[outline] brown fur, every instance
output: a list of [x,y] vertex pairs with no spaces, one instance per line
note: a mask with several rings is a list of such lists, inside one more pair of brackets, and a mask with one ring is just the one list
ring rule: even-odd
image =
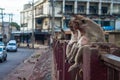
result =
[[80,15],[76,15],[74,20],[78,22],[79,24],[79,28],[83,28],[81,29],[85,30],[87,38],[88,37],[90,41],[91,42],[105,42],[105,36],[103,32],[103,29],[99,26],[101,25],[99,25],[90,19],[82,16]]
[[[83,33],[83,35],[87,37],[89,42],[86,44],[90,44],[92,42],[105,42],[105,38],[102,28],[97,24],[93,21],[87,18],[80,15],[76,15],[73,21],[72,22],[73,25],[76,30],[80,30],[81,33]],[[72,57],[70,58],[73,58],[69,60],[75,60],[75,65],[74,63],[71,67],[70,65],[69,71],[74,70],[74,68],[78,68],[82,60],[82,49],[85,47],[83,45],[77,49],[77,54],[75,50],[74,52],[76,53],[72,53]]]

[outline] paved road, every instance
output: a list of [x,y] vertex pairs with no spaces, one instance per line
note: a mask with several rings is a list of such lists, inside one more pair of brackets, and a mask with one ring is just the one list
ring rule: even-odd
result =
[[0,80],[4,80],[2,79],[6,76],[14,69],[27,58],[33,53],[34,53],[35,50],[31,49],[26,49],[28,48],[24,49],[26,48],[20,48],[19,47],[18,52],[8,52],[8,54],[7,61],[6,61],[2,63],[0,63]]

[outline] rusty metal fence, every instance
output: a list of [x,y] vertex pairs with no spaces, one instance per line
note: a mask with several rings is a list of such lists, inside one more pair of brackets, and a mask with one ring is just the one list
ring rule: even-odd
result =
[[54,72],[54,76],[55,76],[54,80],[72,80],[71,77],[72,76],[69,72],[68,74],[68,69],[70,65],[69,64],[65,62],[65,56],[66,58],[65,54],[66,50],[65,52],[66,48],[67,42],[60,40],[54,40],[53,49],[54,50],[53,53],[54,59],[53,57],[54,61],[54,70],[55,68]]
[[[120,80],[120,52],[119,47],[118,51],[115,51],[111,54],[102,54],[100,58],[100,55],[98,55],[98,50],[94,48],[90,48],[90,50],[84,50],[83,53],[83,79],[79,79],[79,78],[76,80]],[[54,70],[53,74],[54,72],[53,78],[54,76],[53,80],[75,80],[75,73],[77,72],[68,72],[68,68],[70,67],[70,64],[66,63],[65,60],[66,56],[65,55],[67,42],[62,40],[54,40],[53,49],[54,50],[53,53],[53,62]],[[113,47],[115,49],[116,47],[110,44],[107,45],[110,45],[112,51]]]

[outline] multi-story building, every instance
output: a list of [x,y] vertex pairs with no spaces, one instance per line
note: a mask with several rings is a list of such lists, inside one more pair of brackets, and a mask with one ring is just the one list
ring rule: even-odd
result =
[[[2,41],[6,42],[10,40],[10,29],[9,26],[10,28],[9,22],[2,22],[4,23],[0,22],[0,41]],[[2,25],[3,23],[3,27]],[[4,39],[4,40],[3,41],[3,39]]]
[[[32,11],[33,13],[32,9],[32,5],[29,3],[27,4],[25,4],[23,8],[23,11],[20,12],[20,20],[21,26],[20,31],[21,29],[20,36],[20,41],[23,42],[28,42],[29,41],[31,37],[30,37],[32,33],[32,14],[33,16]],[[35,28],[34,27],[34,29],[35,29]]]
[[20,16],[21,30],[22,31],[29,32],[27,31],[32,31],[32,10],[30,2],[29,4],[25,4],[24,7],[23,11],[20,12],[21,15]]
[[[41,40],[43,39],[44,40],[48,37],[49,33],[50,31],[51,33],[52,28],[51,23],[52,25],[52,17],[53,19],[52,12],[53,11],[52,9],[54,6],[54,29],[55,31],[59,31],[62,27],[65,30],[69,30],[67,25],[71,17],[71,15],[76,14],[80,14],[90,18],[96,22],[101,25],[101,27],[105,30],[120,30],[119,23],[120,25],[120,17],[119,19],[120,13],[120,0],[56,0],[54,1],[54,5],[52,5],[52,1],[50,0],[39,0],[34,4],[35,14],[35,35],[36,39]],[[25,17],[22,20],[30,30],[31,20],[31,18]],[[25,13],[23,16],[27,15],[28,16],[30,15],[28,13],[32,11],[32,9],[31,8],[21,11]]]

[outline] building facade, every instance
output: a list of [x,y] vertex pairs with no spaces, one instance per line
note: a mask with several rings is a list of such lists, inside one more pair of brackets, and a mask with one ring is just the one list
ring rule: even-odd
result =
[[[8,22],[2,22],[4,23],[0,22],[0,41],[4,41],[5,43],[9,41],[10,39],[11,34],[10,29],[10,23]],[[2,25],[3,23],[3,27]]]
[[[54,29],[55,32],[60,31],[61,27],[62,28],[66,31],[69,30],[68,25],[68,23],[70,19],[73,14],[80,14],[82,15],[90,18],[96,22],[101,25],[102,28],[106,31],[120,30],[119,23],[120,25],[120,0],[56,0],[54,1],[54,5],[52,5],[52,1],[50,0],[38,0],[34,5],[34,11],[35,11],[34,15],[35,27],[34,26],[35,36],[36,40],[47,40],[48,37],[51,32],[52,28],[52,20],[53,16],[52,15],[52,11],[54,14],[54,22],[53,20],[54,26],[53,25]],[[27,7],[29,8],[23,10],[21,13],[21,24],[24,24],[24,26],[22,30],[31,30],[32,28],[32,18],[30,17],[32,12],[32,8],[31,7]],[[52,9],[52,8],[54,7],[54,13]],[[24,15],[23,13],[24,11]]]

